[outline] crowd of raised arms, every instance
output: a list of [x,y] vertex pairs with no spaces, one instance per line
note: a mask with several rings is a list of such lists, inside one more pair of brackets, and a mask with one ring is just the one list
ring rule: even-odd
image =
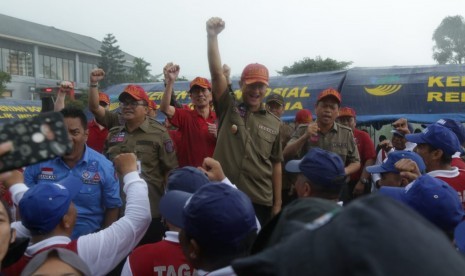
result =
[[[53,108],[62,114],[73,149],[65,155],[1,174],[0,235],[0,275],[352,275],[463,275],[465,268],[465,163],[462,159],[465,129],[461,122],[444,118],[417,132],[404,117],[392,122],[392,137],[381,139],[376,147],[369,134],[356,127],[356,110],[344,105],[344,96],[331,86],[320,92],[313,110],[302,109],[296,113],[294,123],[285,123],[280,120],[286,103],[281,94],[266,94],[270,73],[265,65],[253,62],[243,69],[239,82],[242,96],[239,100],[231,89],[230,68],[221,60],[219,37],[226,27],[222,18],[214,17],[206,22],[208,63],[211,76],[198,76],[189,83],[190,106],[176,103],[173,87],[182,67],[169,61],[163,69],[165,89],[161,102],[155,103],[139,85],[127,85],[118,97],[119,108],[110,112],[110,98],[99,89],[99,82],[105,78],[105,71],[97,68],[90,73],[88,108],[94,117],[89,122],[83,109],[65,105],[65,97],[73,87],[71,82],[62,82]],[[0,155],[8,154],[13,148],[13,141],[0,143]],[[156,120],[157,112],[162,112],[166,118],[163,124]]]

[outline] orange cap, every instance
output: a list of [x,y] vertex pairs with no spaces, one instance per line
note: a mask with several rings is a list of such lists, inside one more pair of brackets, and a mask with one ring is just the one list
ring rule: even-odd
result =
[[245,67],[242,73],[241,77],[241,81],[246,84],[250,84],[258,82],[268,85],[269,78],[269,74],[268,70],[264,65],[256,63],[252,64],[250,64]]
[[341,97],[340,93],[336,90],[332,88],[328,88],[320,93],[317,100],[317,103],[323,99],[323,98],[330,97],[330,96],[336,98],[337,101],[340,106],[342,100]]
[[149,106],[148,104],[149,108],[150,108],[154,110],[157,110],[157,105],[154,99],[153,102],[151,99],[149,102]]
[[298,111],[295,116],[295,122],[299,124],[306,124],[312,122],[313,120],[311,111],[307,109],[302,109]]
[[120,94],[118,99],[121,101],[123,96],[126,94],[127,94],[136,100],[142,100],[146,102],[148,106],[149,104],[150,106],[150,101],[147,94],[143,88],[141,86],[137,85],[129,85],[125,87],[124,91]]
[[110,103],[110,99],[108,95],[102,92],[99,92],[99,102],[103,102],[107,104],[108,106]]
[[339,116],[337,117],[354,117],[355,119],[356,115],[355,110],[349,107],[341,107],[339,110]]
[[200,77],[196,77],[195,79],[190,82],[190,90],[195,86],[199,86],[203,88],[206,88],[211,90],[211,83],[205,78]]

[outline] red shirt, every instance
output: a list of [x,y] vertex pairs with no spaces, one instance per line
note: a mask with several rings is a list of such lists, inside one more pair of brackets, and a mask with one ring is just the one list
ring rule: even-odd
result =
[[167,275],[192,275],[194,270],[190,265],[184,255],[181,247],[179,243],[171,241],[162,240],[162,241],[156,243],[143,245],[135,249],[128,258],[131,271],[133,276],[160,275],[166,276]]
[[465,162],[461,159],[463,158],[457,157],[453,157],[451,162],[451,166],[456,167],[460,169],[465,170]]
[[465,211],[465,170],[462,170],[457,168],[453,168],[453,169],[449,171],[445,170],[440,170],[432,171],[428,173],[431,176],[442,180],[450,185],[453,189],[457,191],[459,197],[462,203],[462,207],[463,207]]
[[208,118],[204,118],[195,110],[188,110],[177,108],[174,115],[169,121],[172,124],[177,127],[179,132],[181,133],[182,139],[176,144],[177,148],[178,163],[180,167],[187,166],[195,166],[193,167],[201,166],[205,157],[212,157],[216,144],[216,139],[214,135],[208,132],[208,123],[212,124],[216,124],[216,115],[211,109]]
[[103,149],[104,147],[105,141],[108,135],[108,129],[106,128],[101,129],[95,121],[96,120],[92,120],[92,121],[88,123],[88,127],[89,133],[87,143],[87,145],[96,151],[100,153],[103,153]]
[[353,134],[354,134],[355,142],[356,142],[360,157],[361,166],[360,170],[355,173],[354,172],[351,176],[351,180],[358,180],[360,177],[364,168],[364,165],[367,160],[371,159],[375,160],[377,155],[376,153],[374,144],[369,135],[369,134],[363,131],[356,129],[354,129]]

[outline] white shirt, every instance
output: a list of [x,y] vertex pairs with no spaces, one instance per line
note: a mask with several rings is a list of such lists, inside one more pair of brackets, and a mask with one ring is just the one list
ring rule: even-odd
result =
[[[151,221],[150,205],[148,195],[148,189],[145,180],[141,179],[137,172],[132,172],[125,175],[123,179],[124,185],[123,190],[126,194],[126,202],[125,215],[105,229],[97,232],[79,237],[77,241],[77,253],[81,258],[89,267],[91,271],[91,275],[105,275],[113,269],[122,259],[126,257],[139,242],[142,238],[149,226]],[[31,245],[26,250],[26,255],[32,255],[43,248],[55,244],[68,244],[72,240],[68,237],[64,236],[55,236]],[[27,188],[24,184],[14,185],[10,189],[14,201],[16,205],[22,197]]]

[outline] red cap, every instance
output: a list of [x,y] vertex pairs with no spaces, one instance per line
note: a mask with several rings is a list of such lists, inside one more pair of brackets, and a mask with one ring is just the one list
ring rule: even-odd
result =
[[245,67],[242,73],[241,77],[241,81],[246,84],[250,84],[258,82],[268,85],[269,78],[269,74],[268,70],[264,65],[256,63],[252,64],[250,64]]
[[108,95],[102,92],[99,92],[99,102],[103,102],[107,104],[108,106],[110,103],[110,99]]
[[141,86],[137,85],[129,85],[125,87],[124,91],[120,94],[118,99],[121,101],[123,95],[127,94],[136,100],[142,100],[146,102],[148,106],[149,104],[150,106],[150,101],[147,94]]
[[153,102],[151,99],[149,102],[149,106],[148,104],[149,108],[150,108],[154,110],[157,110],[157,105],[154,99]]
[[355,119],[356,115],[355,110],[349,107],[341,107],[339,110],[339,116],[337,117],[354,117]]
[[200,77],[196,77],[195,79],[190,82],[190,90],[195,86],[199,86],[203,88],[207,88],[207,89],[211,90],[211,83],[205,78]]
[[337,99],[339,106],[341,103],[341,97],[340,93],[336,90],[332,88],[328,88],[320,93],[317,100],[317,103],[323,99],[323,98],[330,97],[330,96],[336,98],[336,101]]
[[307,124],[313,121],[312,114],[310,110],[306,109],[302,109],[298,111],[295,116],[295,122],[299,124]]

